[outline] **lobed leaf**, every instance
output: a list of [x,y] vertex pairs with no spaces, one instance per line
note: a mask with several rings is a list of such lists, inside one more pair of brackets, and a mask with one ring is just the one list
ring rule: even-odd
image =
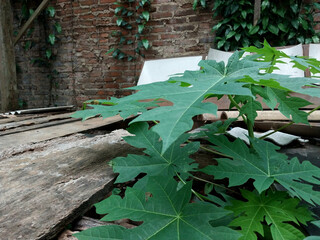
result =
[[216,159],[218,162],[218,166],[208,166],[201,171],[212,175],[217,179],[222,179],[227,177],[229,180],[229,186],[238,186],[243,184],[250,179],[254,180],[253,185],[260,193],[269,188],[272,183],[276,181],[288,190],[292,195],[302,199],[311,204],[320,204],[320,192],[312,190],[312,184],[320,184],[320,169],[307,161],[300,163],[296,157],[288,160],[286,155],[276,152],[280,149],[272,143],[257,139],[251,139],[252,145],[255,151],[250,150],[242,140],[238,139],[231,143],[225,136],[209,136],[209,141],[216,145],[214,149],[231,157],[233,160],[224,158],[220,159]]
[[155,176],[160,175],[169,177],[173,177],[178,173],[186,173],[190,171],[194,171],[197,166],[192,159],[189,158],[189,155],[195,153],[198,149],[200,144],[197,142],[192,142],[181,148],[180,144],[184,143],[188,138],[187,134],[183,135],[178,139],[162,154],[162,143],[158,134],[148,129],[149,125],[147,123],[139,122],[131,125],[128,130],[131,133],[136,135],[134,136],[124,137],[125,141],[131,145],[138,148],[145,148],[144,153],[148,155],[136,155],[130,154],[126,157],[119,157],[112,160],[113,171],[120,174],[119,175],[116,182],[125,182],[131,180],[141,172],[146,173],[150,176]]
[[233,211],[235,215],[239,215],[230,224],[230,226],[241,227],[241,231],[238,231],[244,235],[239,239],[248,240],[256,240],[258,236],[254,233],[258,233],[264,236],[263,224],[264,220],[268,226],[270,226],[271,233],[274,240],[282,240],[286,239],[295,240],[300,240],[304,238],[304,234],[293,225],[292,225],[287,222],[292,222],[298,225],[301,223],[306,225],[308,220],[309,221],[313,219],[310,213],[306,207],[297,206],[300,201],[295,198],[289,198],[287,193],[283,192],[273,192],[269,190],[268,192],[262,192],[260,195],[246,190],[241,191],[243,197],[248,200],[246,202],[238,200],[232,200],[233,206],[227,206],[226,209]]
[[[81,240],[86,240],[85,236],[90,236],[96,231],[95,235],[100,237],[95,240],[106,239],[122,239],[131,240],[144,239],[161,240],[165,239],[180,240],[189,240],[200,239],[204,240],[221,239],[238,239],[240,234],[233,230],[227,227],[221,226],[212,227],[208,221],[217,220],[229,214],[228,211],[205,202],[195,203],[189,203],[191,195],[191,181],[177,191],[177,183],[172,178],[164,177],[151,177],[149,178],[144,178],[137,183],[133,188],[127,188],[125,197],[122,199],[118,196],[113,195],[100,203],[96,204],[98,214],[104,214],[108,213],[102,220],[107,221],[128,218],[135,221],[143,221],[142,225],[132,229],[115,228],[114,226],[105,226],[96,228],[92,228],[75,235]],[[114,235],[112,232],[119,231]],[[111,235],[116,238],[108,237]]]

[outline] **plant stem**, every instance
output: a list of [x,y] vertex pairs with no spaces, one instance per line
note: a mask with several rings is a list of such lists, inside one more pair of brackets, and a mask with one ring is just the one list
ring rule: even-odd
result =
[[220,185],[204,179],[197,177],[193,175],[192,176],[193,178],[203,182],[209,183],[217,187],[222,188],[226,190],[234,193],[238,195],[242,195],[237,192],[228,188],[223,186],[224,185]]
[[231,95],[228,95],[228,97],[231,103],[236,107],[239,112],[239,113],[243,119],[243,120],[247,125],[247,120],[243,114],[240,114],[241,108],[235,101]]
[[202,146],[199,147],[204,150],[218,155],[229,158],[233,158],[232,157],[219,152],[212,149],[207,148]]
[[[200,199],[198,200],[204,201],[203,196],[200,196],[202,195],[196,192],[196,191],[191,188],[191,192],[197,197]],[[175,172],[177,177],[178,177],[181,182],[186,185],[186,183],[180,176],[177,172]]]
[[253,124],[248,118],[247,120],[247,124],[249,136],[250,138],[254,138]]
[[[295,123],[292,121],[275,130],[265,135],[260,137],[259,139],[263,139],[279,131],[281,131],[281,130],[286,128],[287,127],[292,125],[293,124]],[[308,112],[308,116],[314,112],[315,111],[319,109],[320,109],[320,104],[319,106],[315,108]]]

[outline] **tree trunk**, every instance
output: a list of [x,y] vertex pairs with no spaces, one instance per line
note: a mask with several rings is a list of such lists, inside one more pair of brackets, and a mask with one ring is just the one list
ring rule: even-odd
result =
[[15,110],[18,106],[18,102],[17,97],[18,96],[17,89],[16,67],[15,60],[15,55],[13,41],[13,13],[11,7],[10,0],[0,0],[0,63],[0,84],[1,106],[1,111]]

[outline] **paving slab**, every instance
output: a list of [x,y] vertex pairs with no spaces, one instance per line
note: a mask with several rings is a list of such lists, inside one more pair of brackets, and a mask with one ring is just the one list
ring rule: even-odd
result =
[[29,144],[29,149],[26,145],[23,153],[7,150],[7,154],[0,154],[0,240],[16,240],[20,239],[27,240],[52,239],[75,219],[85,213],[95,203],[103,199],[110,190],[115,176],[108,164],[108,161],[118,156],[125,156],[129,153],[138,152],[122,140],[122,137],[130,134],[124,130],[117,130],[109,134],[90,137],[83,134],[78,134],[48,141],[44,143]]

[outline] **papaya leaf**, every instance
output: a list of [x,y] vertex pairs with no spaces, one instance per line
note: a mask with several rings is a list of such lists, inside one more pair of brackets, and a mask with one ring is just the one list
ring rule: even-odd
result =
[[217,106],[211,102],[202,102],[206,97],[213,94],[218,95],[228,94],[229,95],[241,95],[252,96],[251,91],[247,88],[241,87],[246,84],[238,81],[246,75],[256,78],[259,74],[259,68],[269,67],[269,63],[256,62],[246,59],[240,59],[240,54],[236,51],[230,58],[226,68],[223,62],[218,63],[210,60],[200,62],[199,65],[203,69],[199,71],[186,71],[182,77],[172,77],[169,81],[137,86],[129,89],[138,90],[135,94],[119,99],[113,99],[113,106],[104,107],[100,106],[93,106],[94,109],[89,112],[78,112],[73,116],[85,118],[99,113],[103,116],[106,117],[118,114],[125,118],[136,112],[142,112],[142,106],[139,100],[148,99],[165,99],[173,104],[173,106],[166,106],[152,109],[144,113],[132,121],[133,122],[158,120],[160,123],[153,127],[153,131],[157,132],[163,141],[162,153],[166,151],[171,144],[181,135],[192,128],[193,124],[192,117],[205,113],[211,113],[216,114],[217,110]]
[[134,136],[129,136],[124,138],[126,142],[135,147],[140,148],[145,148],[144,153],[148,155],[136,155],[130,154],[126,157],[119,157],[112,160],[113,172],[120,173],[116,182],[125,182],[130,180],[137,176],[140,172],[146,173],[150,176],[162,175],[163,176],[173,177],[178,173],[185,173],[189,171],[193,171],[197,166],[192,159],[187,156],[194,153],[199,149],[199,142],[194,142],[190,143],[183,147],[179,146],[189,138],[187,134],[183,135],[178,139],[161,155],[162,143],[158,134],[148,129],[149,125],[143,122],[131,124],[128,130],[131,133],[136,135]]
[[299,93],[315,97],[318,97],[320,93],[320,88],[318,87],[314,87],[313,84],[318,83],[319,83],[319,80],[315,78],[296,77],[292,77],[284,75],[276,74],[272,74],[266,73],[268,74],[262,74],[258,76],[254,79],[250,77],[245,78],[240,80],[241,82],[245,82],[260,85],[282,90]]
[[244,240],[257,240],[257,236],[255,232],[259,233],[264,237],[263,222],[266,221],[266,224],[270,226],[271,233],[274,240],[282,239],[300,240],[305,237],[301,231],[287,222],[292,222],[298,225],[301,223],[305,225],[313,219],[310,213],[306,207],[298,206],[300,201],[295,198],[289,198],[287,192],[273,192],[269,190],[268,192],[262,192],[260,195],[246,190],[241,191],[243,197],[248,200],[247,202],[236,200],[232,200],[233,206],[227,206],[226,209],[233,211],[236,216],[239,215],[230,224],[230,226],[241,227],[240,233],[244,235],[239,239]]
[[[269,98],[270,99],[276,99],[279,104],[278,108],[281,113],[285,116],[290,119],[290,115],[291,117],[293,122],[298,123],[300,123],[309,124],[307,119],[308,115],[306,112],[299,110],[299,108],[304,107],[311,104],[310,102],[301,98],[295,97],[291,97],[288,93],[287,91],[269,88],[268,90]],[[273,109],[274,105],[272,102],[270,107]],[[265,100],[266,104],[270,102]]]
[[208,124],[205,125],[199,128],[201,130],[200,132],[192,133],[190,137],[192,139],[202,138],[206,138],[208,136],[206,135],[211,135],[219,133],[225,133],[233,122],[237,120],[237,118],[229,118],[224,121],[218,121]]
[[320,169],[312,164],[308,161],[299,162],[297,158],[288,159],[286,155],[277,152],[280,148],[273,144],[259,139],[250,139],[255,152],[251,151],[243,141],[238,139],[231,143],[225,136],[210,136],[209,141],[216,145],[214,149],[231,157],[233,160],[224,158],[220,159],[216,159],[219,165],[215,166],[208,166],[201,170],[208,174],[214,175],[216,179],[222,179],[227,177],[229,180],[229,186],[238,186],[243,184],[250,179],[254,180],[253,185],[260,193],[268,188],[275,181],[287,189],[292,195],[302,199],[311,204],[320,204],[320,192],[312,190],[312,184],[320,184]]
[[[116,228],[113,226],[106,226],[89,229],[74,235],[80,240],[93,239],[97,240],[116,239],[134,240],[141,239],[164,240],[162,239],[183,240],[189,240],[200,239],[204,240],[221,239],[238,239],[241,235],[228,227],[220,226],[212,227],[208,221],[218,220],[229,214],[229,212],[212,204],[203,202],[195,203],[189,203],[191,196],[191,186],[192,182],[189,182],[177,192],[177,183],[172,178],[164,177],[145,177],[138,182],[133,188],[127,188],[125,197],[122,199],[117,195],[113,195],[105,200],[95,205],[99,214],[109,214],[102,218],[103,221],[110,221],[124,218],[128,218],[134,221],[144,221],[141,225],[132,229]],[[88,238],[88,236],[100,236],[97,238]],[[119,231],[115,234],[114,230]],[[112,234],[115,238],[110,237]]]
[[100,227],[96,227],[85,230],[75,234],[73,235],[79,240],[124,240],[125,230],[125,228],[121,226],[117,225],[111,225],[106,227],[104,226]]

